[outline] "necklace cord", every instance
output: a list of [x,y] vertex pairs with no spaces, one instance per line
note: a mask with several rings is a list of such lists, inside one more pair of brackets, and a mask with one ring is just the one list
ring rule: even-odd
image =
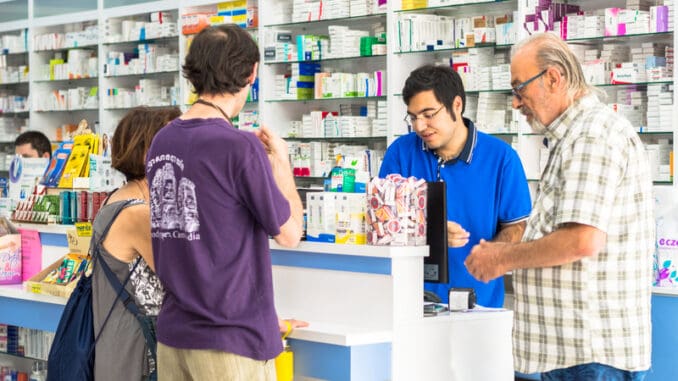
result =
[[211,102],[205,100],[201,98],[199,98],[194,102],[197,103],[202,104],[213,108],[219,111],[225,118],[229,123],[230,124],[232,124],[230,117],[227,114],[222,108],[215,104]]

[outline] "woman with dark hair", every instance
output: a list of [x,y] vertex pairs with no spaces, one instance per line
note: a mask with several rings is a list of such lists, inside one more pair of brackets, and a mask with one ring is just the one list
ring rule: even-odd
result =
[[103,238],[101,248],[92,254],[98,256],[93,262],[93,306],[95,335],[100,335],[96,343],[94,372],[96,380],[144,380],[154,373],[155,363],[148,347],[139,321],[118,298],[118,293],[107,276],[102,260],[112,271],[144,315],[157,316],[164,293],[161,284],[155,274],[151,243],[149,194],[145,171],[145,156],[155,134],[169,122],[182,114],[178,108],[154,109],[138,107],[128,112],[119,123],[111,141],[112,157],[112,167],[124,174],[127,180],[126,184],[112,193],[99,211],[93,222],[93,244]]

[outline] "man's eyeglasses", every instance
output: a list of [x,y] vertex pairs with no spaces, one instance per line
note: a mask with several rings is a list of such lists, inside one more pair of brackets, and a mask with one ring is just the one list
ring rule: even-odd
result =
[[445,106],[443,104],[440,108],[435,111],[431,113],[425,112],[418,115],[410,114],[408,113],[404,118],[405,123],[410,127],[420,120],[424,120],[429,121],[433,119]]
[[512,95],[516,97],[519,101],[523,99],[520,93],[525,87],[535,80],[544,75],[547,71],[547,69],[544,69],[543,71],[523,82],[513,87],[512,86],[511,92],[512,90]]

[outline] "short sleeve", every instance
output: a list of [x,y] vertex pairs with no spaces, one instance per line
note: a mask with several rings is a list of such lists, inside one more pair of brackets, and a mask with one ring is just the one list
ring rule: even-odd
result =
[[277,236],[280,232],[280,227],[291,217],[291,211],[289,203],[282,194],[273,177],[270,162],[262,146],[258,141],[251,142],[253,148],[250,152],[249,158],[244,162],[243,170],[240,177],[241,185],[240,197],[258,222],[270,236]]
[[400,143],[396,141],[390,145],[387,150],[382,161],[379,173],[379,178],[384,178],[390,174],[399,174],[403,176],[407,176],[407,174],[402,173],[402,169],[400,161],[399,148]]
[[521,162],[516,152],[509,148],[506,160],[502,169],[500,184],[499,203],[499,222],[502,224],[508,224],[520,221],[528,218],[531,210],[531,199],[525,173]]

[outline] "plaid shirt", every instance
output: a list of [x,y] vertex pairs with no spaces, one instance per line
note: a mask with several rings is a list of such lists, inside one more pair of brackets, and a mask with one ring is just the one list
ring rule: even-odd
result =
[[513,281],[515,292],[514,357],[516,370],[527,373],[541,372],[595,362],[630,371],[645,370],[650,367],[651,337],[650,305],[652,277],[652,255],[654,248],[654,227],[652,185],[649,166],[643,144],[628,121],[603,104],[592,94],[575,102],[547,128],[545,133],[549,141],[550,155],[539,184],[539,188],[523,241],[533,241],[553,232],[567,222],[593,226],[607,234],[607,244],[598,255],[560,266],[513,271]]

